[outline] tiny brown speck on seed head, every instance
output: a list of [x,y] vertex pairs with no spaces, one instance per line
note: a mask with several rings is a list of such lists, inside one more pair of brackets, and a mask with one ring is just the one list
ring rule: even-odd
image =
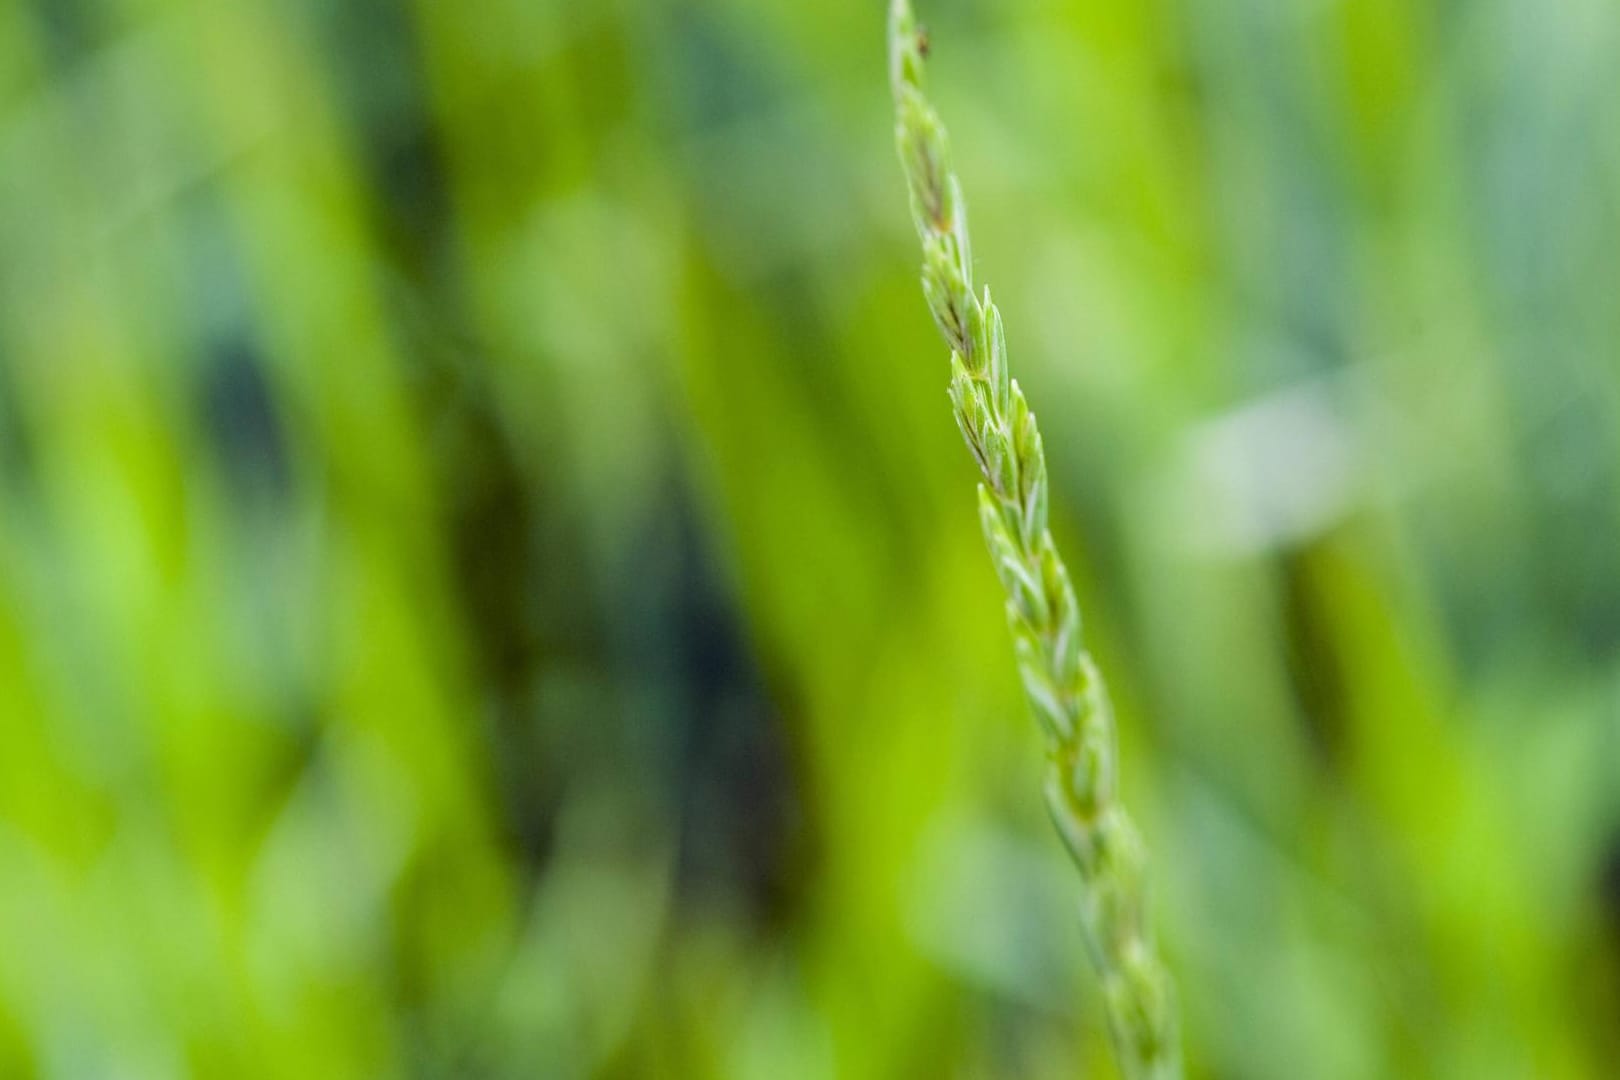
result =
[[931,49],[931,41],[929,33],[926,27],[919,26],[916,35],[916,45],[919,57],[926,60],[929,57]]

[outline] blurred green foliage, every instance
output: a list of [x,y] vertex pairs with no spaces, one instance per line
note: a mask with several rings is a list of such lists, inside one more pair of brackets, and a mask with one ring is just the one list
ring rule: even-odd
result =
[[[1065,863],[1039,809],[1039,741],[1023,710],[916,264],[891,136],[880,2],[726,0],[12,0],[0,5],[0,1075],[24,1077],[1050,1077],[1110,1074]],[[1164,940],[1181,982],[1194,1073],[1222,1077],[1594,1077],[1620,1062],[1620,319],[1609,262],[1620,243],[1620,12],[1600,0],[930,0],[938,97],[975,210],[975,238],[1048,442],[1055,516],[1124,725],[1127,795],[1152,845]]]

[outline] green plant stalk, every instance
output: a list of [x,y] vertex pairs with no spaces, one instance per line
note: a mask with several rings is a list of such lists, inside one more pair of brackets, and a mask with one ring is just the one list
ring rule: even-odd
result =
[[1010,377],[1002,319],[986,288],[981,299],[973,289],[969,231],[959,183],[949,164],[946,131],[923,91],[926,44],[907,0],[893,0],[890,17],[890,75],[897,111],[897,143],[910,191],[911,209],[924,252],[922,286],[930,310],[951,351],[950,397],[957,422],[983,478],[978,490],[981,525],[1007,600],[1007,614],[1025,691],[1048,739],[1049,777],[1045,788],[1050,812],[1083,882],[1083,920],[1090,952],[1101,975],[1112,1040],[1126,1076],[1156,1080],[1182,1075],[1175,990],[1155,946],[1147,903],[1146,854],[1138,833],[1119,801],[1114,721],[1104,684],[1081,639],[1081,620],[1072,583],[1047,528],[1048,480],[1041,436],[1018,382]]

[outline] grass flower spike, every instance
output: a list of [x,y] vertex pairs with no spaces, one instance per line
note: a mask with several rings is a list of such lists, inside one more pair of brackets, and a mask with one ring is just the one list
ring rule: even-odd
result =
[[922,286],[929,308],[952,354],[949,394],[955,417],[980,472],[979,507],[982,528],[1007,598],[1007,613],[1024,688],[1049,742],[1049,810],[1083,880],[1085,934],[1103,984],[1112,1040],[1126,1076],[1157,1080],[1181,1075],[1175,992],[1155,946],[1148,912],[1145,848],[1119,800],[1114,722],[1104,684],[1081,639],[1081,619],[1071,581],[1047,528],[1048,484],[1041,436],[1018,382],[1010,377],[1002,320],[987,287],[980,296],[974,289],[967,217],[958,180],[950,168],[945,128],[924,94],[924,62],[928,47],[906,0],[893,0],[890,18],[890,66],[897,116],[897,143],[910,191],[911,210],[923,249]]

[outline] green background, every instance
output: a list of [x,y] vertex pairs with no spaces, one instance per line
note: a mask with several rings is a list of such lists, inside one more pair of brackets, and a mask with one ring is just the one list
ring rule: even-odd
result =
[[[1077,921],[1077,884],[1042,813],[1040,740],[1022,702],[927,310],[891,135],[881,0],[6,0],[0,3],[0,1077],[1034,1078],[1113,1075]],[[1207,1078],[1606,1077],[1620,1061],[1620,75],[1620,11],[1598,0],[930,0],[934,87],[972,208],[979,278],[992,283],[1050,454],[1055,526],[1119,707],[1127,799],[1150,843],[1162,943],[1180,982],[1191,1071]]]

